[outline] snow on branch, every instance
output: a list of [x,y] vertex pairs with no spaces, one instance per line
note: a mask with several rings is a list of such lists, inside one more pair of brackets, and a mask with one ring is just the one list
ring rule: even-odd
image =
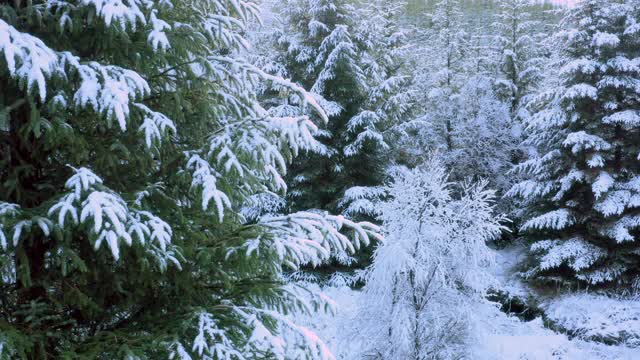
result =
[[[317,266],[327,261],[335,254],[352,254],[363,245],[368,245],[371,239],[383,240],[378,226],[367,222],[354,222],[341,216],[337,216],[307,212],[299,212],[294,214],[279,216],[265,216],[258,223],[269,229],[274,236],[267,248],[274,249],[280,260],[287,265],[294,269],[307,265]],[[344,234],[345,230],[350,232],[352,238]]]
[[537,242],[531,246],[531,251],[535,253],[543,253],[539,267],[542,270],[554,269],[566,264],[577,272],[587,269],[600,259],[606,256],[606,252],[600,248],[589,243],[581,238],[577,237],[564,240],[547,240]]
[[267,189],[283,192],[287,191],[287,185],[283,177],[287,171],[287,162],[291,160],[289,153],[295,156],[302,150],[312,150],[317,148],[318,142],[314,137],[316,126],[304,116],[302,117],[290,117],[242,120],[230,123],[211,136],[206,156],[192,154],[187,165],[193,172],[193,180],[192,185],[203,189],[203,208],[206,209],[209,201],[214,200],[221,220],[224,208],[231,208],[231,200],[219,189],[218,180],[229,181],[228,174],[235,173],[239,185],[253,192],[260,193]]
[[[279,312],[266,310],[262,310],[261,313],[276,321],[287,336],[287,339],[295,345],[306,352],[307,358],[321,360],[337,360],[329,348],[315,332],[308,328],[297,324]],[[273,337],[263,331],[259,333],[270,345],[270,348],[279,349],[278,345],[280,344],[278,337]],[[286,360],[284,352],[279,359]],[[290,344],[289,347],[295,347]]]
[[346,64],[357,78],[363,71],[353,61],[356,57],[356,46],[353,42],[347,26],[345,25],[337,25],[331,33],[325,37],[320,45],[318,54],[316,60],[316,66],[324,62],[323,67],[319,74],[311,90],[316,93],[320,94],[324,93],[325,83],[335,78],[335,69],[342,64]]
[[32,94],[36,88],[41,101],[45,101],[46,97],[46,79],[54,75],[63,75],[64,71],[60,66],[60,62],[59,55],[54,51],[48,47],[39,39],[33,36],[18,31],[4,21],[0,19],[0,53],[3,53],[8,69],[10,75],[19,80],[22,87]]
[[604,151],[609,150],[613,147],[610,144],[598,136],[593,135],[589,134],[584,131],[577,131],[579,132],[569,133],[563,143],[563,146],[570,147],[572,152],[575,154],[577,154],[586,150]]
[[631,197],[631,192],[624,190],[619,191],[614,191],[606,196],[602,201],[597,202],[594,208],[600,213],[607,217],[621,215],[627,208],[628,203]]
[[297,117],[271,117],[268,121],[270,126],[277,134],[280,146],[285,146],[292,150],[294,156],[298,156],[301,151],[312,151],[318,153],[323,153],[324,145],[319,142],[315,137],[318,133],[318,127],[304,115]]
[[609,33],[601,32],[597,32],[593,37],[592,41],[592,45],[596,47],[603,48],[615,48],[619,45],[621,40],[617,35]]
[[138,130],[145,133],[145,142],[148,148],[150,148],[154,142],[160,143],[162,136],[170,131],[175,134],[176,132],[176,128],[172,120],[163,114],[158,112],[153,111],[143,104],[136,102],[135,107],[144,114],[143,117],[143,123]]
[[[230,122],[210,136],[208,148],[205,155],[190,154],[187,166],[193,173],[192,186],[202,189],[202,207],[206,210],[210,201],[215,201],[219,219],[222,221],[225,208],[231,208],[231,201],[227,195],[219,189],[223,180],[227,186],[229,181],[236,181],[232,186],[240,186],[254,193],[261,193],[268,189],[277,192],[286,192],[287,186],[284,177],[287,171],[287,163],[302,151],[322,152],[324,146],[315,138],[318,128],[307,116],[289,117],[273,117],[263,112],[264,118],[247,118]],[[230,173],[238,176],[231,180]]]
[[597,201],[600,197],[611,189],[615,183],[615,179],[607,172],[601,172],[598,176],[595,181],[592,185],[592,191]]
[[567,209],[560,209],[558,210],[551,211],[536,217],[526,222],[521,228],[522,231],[539,230],[553,229],[554,230],[562,230],[575,224],[575,219],[571,213],[571,211]]
[[564,99],[573,100],[585,99],[586,98],[594,100],[598,98],[598,89],[588,84],[577,84],[572,86],[567,89],[564,95]]
[[[311,330],[295,323],[277,311],[249,306],[237,305],[226,303],[217,307],[220,311],[210,312],[203,312],[196,314],[198,320],[197,334],[193,341],[192,351],[204,358],[246,360],[258,357],[262,358],[267,354],[271,357],[280,360],[286,360],[290,350],[304,355],[304,358],[316,360],[335,360],[334,356],[324,342]],[[247,343],[243,346],[239,346],[236,335],[237,331],[247,331],[251,332]],[[227,320],[232,317],[247,325],[245,329],[229,328]],[[170,344],[175,355],[186,352],[181,344]],[[278,331],[271,330],[276,323]]]
[[620,124],[625,126],[631,128],[637,127],[640,123],[640,111],[634,110],[625,110],[620,112],[617,112],[611,115],[603,117],[602,122],[606,124]]
[[[222,221],[225,208],[231,208],[230,194],[219,190],[238,186],[249,191],[249,195],[267,191],[286,192],[287,186],[284,177],[287,171],[287,163],[303,151],[326,153],[326,147],[316,139],[319,129],[304,111],[305,104],[310,106],[322,121],[328,121],[328,116],[314,95],[288,80],[268,74],[256,67],[240,59],[221,56],[211,56],[205,61],[206,74],[223,87],[220,93],[223,104],[238,115],[224,120],[219,129],[210,135],[207,149],[187,154],[189,159],[187,166],[193,174],[192,186],[202,189],[202,207],[206,210],[210,202],[214,201],[217,209],[218,218]],[[298,109],[298,114],[290,114],[286,112],[280,116],[272,114],[263,108],[257,99],[242,95],[260,85],[261,81],[269,83],[276,89],[291,91],[302,104],[302,110]],[[157,138],[162,125],[169,130],[174,130],[165,117],[148,115],[149,122],[143,125],[148,144]]]
[[197,315],[198,319],[198,334],[193,341],[192,350],[200,356],[206,355],[212,358],[245,360],[245,358],[236,345],[233,340],[233,335],[211,314],[204,312]]
[[140,8],[141,5],[143,8],[153,3],[143,0],[81,0],[82,5],[95,7],[97,13],[104,21],[107,26],[110,26],[112,22],[117,23],[123,31],[128,26],[135,28],[137,22],[146,23],[145,17]]
[[201,2],[212,10],[211,13],[219,14],[230,19],[235,19],[245,23],[253,18],[260,21],[260,9],[258,3],[252,0],[248,1],[244,0],[205,0]]
[[383,187],[361,187],[357,186],[347,189],[342,199],[338,202],[338,206],[344,208],[343,214],[350,217],[360,214],[376,217],[381,215],[380,202],[386,195],[386,189]]
[[8,246],[7,236],[5,232],[5,228],[9,223],[10,220],[14,220],[20,213],[20,209],[19,205],[5,202],[0,202],[0,247],[2,250],[6,250]]
[[119,126],[122,131],[126,131],[131,102],[150,93],[149,85],[140,75],[133,71],[114,66],[104,66],[94,62],[86,64],[81,64],[79,58],[75,57],[68,53],[64,53],[62,60],[74,69],[80,77],[80,85],[73,96],[76,106],[83,107],[90,105],[93,110],[102,115],[109,121],[113,119],[117,120]]
[[[111,27],[123,32],[129,30],[136,31],[139,27],[145,30],[149,30],[147,41],[153,50],[166,50],[171,47],[166,32],[173,27],[167,22],[158,17],[158,10],[172,9],[173,5],[170,0],[76,0],[67,1],[63,0],[46,1],[46,10],[50,16],[59,16],[58,26],[61,33],[72,28],[74,19],[84,19],[89,22],[101,21],[107,28]],[[86,15],[87,9],[90,15]]]
[[[168,224],[158,217],[147,211],[131,209],[119,194],[105,187],[99,177],[87,168],[74,169],[75,173],[66,183],[65,187],[69,192],[60,198],[48,211],[48,216],[58,216],[54,219],[45,219],[50,227],[55,226],[63,230],[73,225],[85,225],[88,233],[94,241],[94,247],[97,251],[105,242],[115,260],[120,259],[120,247],[122,242],[131,246],[135,237],[142,246],[148,245],[150,253],[154,255],[161,265],[169,261],[179,266],[177,255],[171,247],[172,229]],[[15,234],[20,232],[17,224]]]
[[600,230],[601,234],[613,239],[618,243],[631,242],[636,241],[636,237],[632,235],[632,231],[640,228],[640,216],[628,215],[629,216],[624,216],[619,219],[612,224]]
[[378,124],[382,121],[381,117],[375,112],[366,110],[359,113],[348,121],[347,128],[350,133],[357,134],[356,139],[346,146],[343,153],[348,157],[358,154],[362,149],[367,141],[370,141],[376,144],[380,148],[385,150],[389,149],[389,145],[385,141],[383,134],[377,129]]
[[518,197],[524,199],[536,198],[544,196],[552,192],[555,187],[553,182],[541,182],[533,180],[524,180],[519,183],[513,186],[504,196],[511,197]]
[[[47,100],[47,81],[55,77],[67,78],[73,89],[68,93],[63,89],[49,89],[49,93],[57,93],[56,97],[57,103],[73,110],[72,104],[78,109],[90,107],[94,111],[104,116],[110,125],[114,119],[123,132],[127,129],[131,105],[138,106],[143,116],[143,127],[148,144],[151,139],[157,138],[159,133],[168,129],[176,130],[173,122],[165,116],[152,110],[141,104],[134,104],[133,102],[149,94],[150,88],[147,82],[136,72],[116,66],[108,66],[93,62],[84,63],[77,57],[68,52],[57,52],[49,48],[39,39],[28,34],[20,32],[0,19],[0,53],[4,56],[10,76],[17,80],[22,89],[33,96],[37,95],[43,103]],[[72,97],[74,101],[70,104],[67,99]]]
[[576,74],[581,74],[590,75],[596,72],[600,64],[596,61],[590,59],[584,58],[579,58],[569,62],[561,68],[561,73],[566,76]]
[[317,114],[325,123],[328,122],[328,117],[313,95],[300,86],[291,81],[278,76],[268,74],[259,68],[249,63],[240,61],[232,58],[219,56],[212,56],[211,60],[235,66],[240,70],[249,72],[256,75],[260,78],[271,83],[275,87],[288,89],[294,92],[302,101],[302,105],[310,105]]
[[71,16],[73,12],[89,9],[93,10],[97,16],[92,16],[88,20],[97,20],[101,21],[108,27],[113,26],[124,32],[128,29],[136,30],[139,25],[144,26],[153,21],[155,12],[160,8],[169,8],[174,7],[169,0],[154,1],[152,0],[74,0],[70,1],[60,0],[54,0],[52,1],[47,1],[46,8],[48,12],[59,14],[63,20],[60,21],[60,30],[63,30],[66,22],[71,22],[73,18],[77,18],[77,16]]
[[151,13],[150,19],[153,29],[148,36],[148,41],[152,46],[153,50],[168,50],[171,46],[167,37],[165,30],[170,30],[171,26],[163,20],[157,18],[157,10],[153,9]]
[[[582,183],[586,180],[586,175],[582,170],[572,169],[568,174],[561,178],[560,178],[558,182],[560,186],[559,190],[553,198],[554,201],[560,201],[573,189],[576,184]],[[604,189],[604,186],[607,184],[602,183],[602,188],[598,187],[594,188],[599,191]]]
[[384,136],[374,128],[368,128],[358,134],[356,138],[352,143],[345,147],[344,152],[344,156],[350,157],[360,153],[364,146],[367,141],[370,141],[376,144],[379,149],[387,150],[391,147],[384,141]]
[[219,221],[222,222],[224,218],[224,212],[225,208],[231,208],[231,202],[228,196],[223,192],[219,190],[217,186],[219,174],[211,167],[209,163],[197,155],[191,155],[188,161],[187,166],[193,173],[192,187],[202,187],[202,208],[206,211],[210,202],[213,200],[215,204]]

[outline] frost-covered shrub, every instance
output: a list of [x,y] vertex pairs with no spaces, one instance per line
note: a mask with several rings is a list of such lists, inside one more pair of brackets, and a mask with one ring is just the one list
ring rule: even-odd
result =
[[382,218],[387,237],[374,253],[373,263],[367,270],[358,328],[362,340],[361,358],[395,359],[428,359],[451,358],[464,353],[464,344],[469,334],[469,323],[466,319],[474,300],[481,298],[493,279],[485,269],[493,260],[492,254],[485,243],[501,233],[500,217],[492,213],[494,192],[486,189],[484,183],[463,185],[459,197],[452,197],[454,185],[447,182],[446,170],[434,159],[425,165],[398,173],[396,180],[388,189],[389,200],[381,205]]

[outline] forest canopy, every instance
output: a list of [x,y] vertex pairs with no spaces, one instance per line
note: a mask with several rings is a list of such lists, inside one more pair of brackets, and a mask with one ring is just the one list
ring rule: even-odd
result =
[[[200,359],[221,360],[266,359],[628,359],[640,347],[640,133],[640,1],[632,0],[531,1],[527,0],[18,0],[0,2],[0,359]],[[532,347],[520,346],[524,338],[531,339]]]

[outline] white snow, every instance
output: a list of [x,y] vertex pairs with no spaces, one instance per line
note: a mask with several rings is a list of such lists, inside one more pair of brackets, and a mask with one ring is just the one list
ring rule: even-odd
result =
[[162,20],[157,18],[157,10],[152,10],[150,18],[153,29],[148,36],[148,41],[152,46],[154,50],[160,49],[165,50],[169,49],[171,46],[167,37],[165,30],[170,30],[171,26],[166,22]]
[[523,230],[538,229],[542,229],[549,228],[559,230],[563,229],[575,224],[575,220],[570,210],[568,209],[559,209],[542,214],[527,221],[521,228]]
[[590,293],[576,293],[545,301],[542,305],[548,317],[559,325],[575,334],[580,339],[589,340],[598,339],[608,341],[621,342],[631,347],[640,347],[640,301],[636,298],[631,297],[625,298],[617,298]]
[[608,47],[612,48],[617,47],[620,43],[620,39],[617,35],[608,33],[598,32],[593,37],[593,45],[597,47]]
[[523,322],[516,318],[507,316],[491,304],[478,304],[475,310],[477,321],[476,326],[481,332],[471,350],[473,359],[484,360],[572,360],[576,359],[585,360],[632,360],[637,359],[637,349],[630,348],[623,346],[610,346],[577,340],[570,340],[564,335],[556,333],[544,327],[542,319],[538,318],[529,322]]
[[590,266],[602,257],[606,255],[605,251],[593,245],[578,236],[570,239],[556,240],[546,240],[537,242],[531,246],[531,251],[535,253],[543,252],[540,263],[540,269],[545,270],[557,268],[565,263],[577,272]]
[[217,211],[218,219],[221,223],[224,218],[224,214],[225,208],[231,208],[231,202],[228,196],[223,192],[219,190],[217,186],[218,180],[216,175],[217,173],[209,164],[209,163],[197,155],[193,155],[188,159],[187,168],[193,171],[193,175],[192,186],[197,187],[202,187],[202,208],[206,211],[211,201],[213,200]]
[[[471,307],[470,327],[474,335],[460,345],[468,350],[465,358],[476,360],[636,360],[640,351],[640,301],[636,298],[615,298],[589,293],[577,293],[572,295],[563,295],[556,297],[544,297],[541,306],[545,311],[546,316],[564,328],[575,333],[572,338],[548,329],[541,318],[525,321],[503,313],[496,304],[485,301],[474,301]],[[366,332],[360,327],[364,319],[359,318],[361,305],[368,303],[363,292],[349,287],[349,281],[340,283],[332,282],[323,287],[304,281],[304,285],[334,300],[337,306],[337,313],[320,313],[312,315],[295,315],[295,321],[305,325],[317,333],[325,342],[337,359],[345,360],[361,359],[356,356],[367,339],[363,337]],[[517,276],[517,264],[526,257],[526,249],[519,244],[495,252],[495,262],[491,270],[499,281],[498,288],[524,298],[534,294]],[[592,341],[596,336],[611,340],[625,338],[624,344],[610,345]]]

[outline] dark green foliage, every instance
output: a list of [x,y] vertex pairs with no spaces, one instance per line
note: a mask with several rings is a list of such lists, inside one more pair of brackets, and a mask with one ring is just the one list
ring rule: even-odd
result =
[[[294,266],[327,260],[315,249],[286,243],[294,215],[280,222],[248,224],[239,213],[252,194],[276,189],[280,173],[267,171],[294,157],[293,148],[308,146],[298,136],[285,141],[257,101],[257,83],[274,82],[303,98],[306,93],[289,82],[262,73],[237,55],[243,46],[242,25],[256,14],[255,2],[177,0],[143,5],[136,1],[110,3],[26,1],[0,2],[0,257],[0,359],[155,359],[230,356],[235,352],[251,358],[270,358],[280,350],[268,342],[280,332],[279,316],[290,311],[312,310],[283,284],[283,265]],[[337,226],[319,218],[311,225],[323,236]],[[299,347],[312,358],[320,350],[292,339],[286,346]],[[306,117],[295,117],[296,131],[310,125]],[[266,338],[250,339],[255,330],[266,329]],[[103,201],[100,216],[90,199]],[[59,209],[68,198],[68,210]],[[134,226],[148,227],[138,234]],[[95,94],[84,85],[96,86]],[[36,72],[20,72],[30,66]],[[84,81],[93,73],[94,81]]]
[[321,129],[326,135],[320,139],[328,150],[320,153],[308,153],[295,162],[289,176],[291,189],[290,198],[291,208],[299,210],[312,208],[340,212],[346,210],[340,203],[346,191],[355,186],[376,186],[382,184],[391,156],[384,131],[396,123],[411,105],[410,97],[403,93],[407,80],[399,75],[402,65],[398,51],[404,40],[397,28],[398,5],[394,3],[373,2],[352,4],[348,1],[336,1],[332,0],[313,2],[298,0],[288,2],[287,10],[282,13],[286,18],[286,25],[276,37],[280,50],[277,60],[285,66],[292,79],[303,84],[331,103],[330,122]]
[[531,251],[536,258],[536,264],[530,274],[537,279],[592,285],[630,284],[637,281],[640,270],[640,259],[637,242],[639,219],[637,199],[640,188],[638,184],[640,169],[638,162],[638,125],[640,121],[640,92],[636,84],[640,81],[640,67],[636,60],[640,54],[640,30],[637,25],[640,18],[637,1],[592,1],[586,0],[570,12],[563,22],[563,65],[558,83],[539,95],[535,104],[537,112],[530,122],[531,133],[528,142],[537,147],[539,155],[516,168],[531,177],[519,184],[510,193],[527,200],[530,220],[524,224],[523,229],[534,244]]

